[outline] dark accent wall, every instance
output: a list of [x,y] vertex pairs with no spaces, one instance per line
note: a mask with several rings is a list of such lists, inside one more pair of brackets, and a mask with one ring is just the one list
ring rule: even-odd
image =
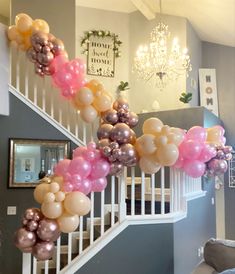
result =
[[[235,93],[235,47],[230,47],[206,42],[202,42],[202,62],[203,68],[214,68],[216,69],[219,112],[220,117],[224,124],[225,129],[226,133],[227,143],[233,146],[235,145],[235,128],[234,115]],[[226,238],[235,239],[235,218],[233,218],[234,214],[235,206],[235,188],[228,188],[228,178],[226,175],[225,180],[224,192],[225,198],[225,228]]]
[[[20,101],[14,96],[10,94],[10,116],[0,116],[0,205],[0,230],[1,234],[0,251],[0,274],[20,274],[22,254],[13,244],[13,239],[14,231],[21,226],[21,218],[25,209],[35,206],[40,207],[35,202],[33,198],[33,189],[10,189],[7,187],[8,183],[9,150],[8,142],[10,138],[22,138],[41,139],[68,140],[65,136]],[[17,206],[17,215],[13,216],[7,216],[7,206]],[[72,149],[76,146],[72,143]]]

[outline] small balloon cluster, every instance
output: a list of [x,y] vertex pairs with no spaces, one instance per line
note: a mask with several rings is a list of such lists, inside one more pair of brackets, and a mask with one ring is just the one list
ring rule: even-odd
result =
[[142,129],[144,134],[136,140],[135,147],[138,153],[140,158],[139,165],[142,171],[148,174],[152,174],[158,172],[162,166],[170,166],[174,165],[177,160],[179,153],[178,149],[178,145],[184,140],[185,133],[182,129],[178,128],[173,128],[163,124],[161,120],[157,118],[148,118],[144,123]]
[[138,116],[133,112],[129,112],[129,106],[126,100],[119,98],[113,103],[113,108],[101,114],[102,119],[102,123],[98,129],[97,134],[98,140],[99,138],[98,146],[101,151],[102,155],[106,157],[110,163],[110,175],[117,175],[117,176],[121,174],[124,166],[130,167],[131,166],[135,166],[138,160],[138,156],[134,147],[136,136],[134,132],[131,128],[135,127],[138,122]]
[[105,189],[107,182],[106,176],[108,175],[110,169],[110,165],[108,161],[102,156],[100,150],[96,149],[96,145],[94,142],[90,142],[86,147],[79,147],[73,151],[73,159],[71,160],[66,159],[59,162],[54,171],[56,175],[63,176],[64,179],[63,188],[66,192],[79,191],[86,195],[87,195],[92,191],[99,192]]
[[104,112],[110,109],[111,109],[112,103],[112,99],[110,95],[107,91],[105,91],[103,86],[99,81],[95,80],[91,80],[83,87],[76,93],[72,101],[73,101],[74,107],[79,110],[80,110],[80,113],[81,117],[85,122],[90,123],[94,122],[97,117],[99,113]]
[[214,147],[206,143],[207,136],[207,132],[205,128],[196,126],[189,129],[185,137],[185,139],[181,144],[179,148],[180,153],[177,161],[175,165],[176,168],[179,168],[185,171],[185,173],[194,178],[200,177],[204,174],[205,170],[205,163],[215,156],[216,151],[215,151]]
[[31,44],[32,46],[27,50],[26,55],[30,61],[34,63],[35,69],[35,73],[39,75],[39,76],[50,75],[54,74],[54,67],[52,66],[52,62],[56,56],[60,55],[65,56],[67,56],[67,52],[64,50],[64,46],[63,42],[59,39],[57,39],[54,35],[40,31],[37,31],[32,34],[30,38]]
[[227,161],[231,160],[232,158],[232,152],[233,150],[231,146],[224,146],[218,145],[220,146],[215,146],[216,151],[216,155],[208,162],[206,164],[206,169],[205,174],[207,177],[211,177],[218,176],[223,174],[227,171],[228,165]]
[[26,14],[22,13],[19,13],[15,18],[15,25],[13,25],[9,27],[7,32],[8,38],[10,41],[11,45],[23,51],[25,51],[31,47],[31,34],[39,31],[45,33],[49,33],[49,27],[46,21],[39,19],[33,20],[31,17]]
[[69,193],[63,190],[63,178],[59,176],[54,176],[43,182],[36,187],[34,191],[34,197],[37,202],[41,205],[41,212],[45,217],[56,221],[58,225],[61,232],[67,233],[72,232],[76,230],[79,224],[79,216],[85,215],[89,213],[91,205],[90,200],[87,196],[82,193],[77,191],[75,192]]
[[24,253],[31,253],[39,260],[47,260],[51,258],[53,254],[54,250],[54,243],[59,237],[61,232],[60,231],[58,223],[55,220],[47,218],[41,213],[40,209],[36,208],[30,208],[25,211],[22,223],[24,225],[15,232],[14,241],[15,245]]

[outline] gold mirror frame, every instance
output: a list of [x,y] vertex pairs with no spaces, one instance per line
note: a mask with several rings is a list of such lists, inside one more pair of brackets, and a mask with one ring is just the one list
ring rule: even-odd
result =
[[[9,181],[8,188],[32,188],[36,186],[39,182],[39,174],[40,172],[48,174],[47,166],[50,166],[51,175],[53,172],[53,167],[57,162],[63,158],[69,158],[70,150],[70,141],[66,140],[48,140],[26,139],[22,139],[11,138],[9,141],[9,147],[10,151],[9,156]],[[31,148],[35,150],[33,155],[32,151],[28,154],[25,152]],[[24,156],[20,156],[20,150],[22,151],[22,149],[26,151],[22,152],[21,153]],[[51,154],[52,155],[57,155],[57,158],[52,158]]]

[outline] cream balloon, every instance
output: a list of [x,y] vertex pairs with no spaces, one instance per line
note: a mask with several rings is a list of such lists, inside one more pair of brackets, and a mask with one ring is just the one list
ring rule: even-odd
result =
[[168,137],[164,135],[160,135],[159,137],[156,137],[155,142],[157,144],[157,148],[159,146],[166,145],[168,141]]
[[81,109],[80,112],[81,117],[85,122],[90,123],[94,122],[97,117],[98,114],[96,109],[93,106],[89,105],[90,106],[86,106]]
[[86,87],[90,88],[95,96],[96,92],[101,91],[105,90],[104,89],[103,85],[97,80],[94,79],[90,81],[86,84]]
[[62,215],[63,213],[63,207],[61,202],[54,202],[50,203],[42,203],[41,210],[43,214],[44,215],[48,218],[52,219],[56,219]]
[[58,202],[62,202],[65,198],[65,193],[62,191],[57,191],[59,192],[55,193],[55,200]]
[[26,14],[22,13],[20,14],[18,14],[15,19],[15,23],[17,28],[21,33],[25,33],[30,31],[32,26],[33,21],[31,17]]
[[32,25],[32,29],[34,32],[37,31],[41,31],[45,33],[49,33],[50,30],[49,27],[48,23],[44,20],[40,19],[37,19],[33,21]]
[[51,203],[55,201],[55,194],[51,192],[47,192],[49,193],[46,193],[44,199],[44,203]]
[[182,143],[185,138],[186,133],[185,132],[183,129],[177,128],[172,127],[170,130],[170,132],[167,137],[168,137],[168,141],[169,143],[173,143],[178,146]]
[[168,125],[163,125],[161,129],[161,134],[166,135],[168,135],[170,133],[171,129]]
[[84,194],[80,192],[76,191],[75,192],[71,192],[66,195],[64,202],[64,206],[67,212],[73,215],[78,214],[76,215],[82,216],[88,214],[91,208],[91,203],[89,198]]
[[152,174],[156,173],[160,170],[161,166],[157,161],[155,161],[154,157],[150,156],[143,156],[145,157],[141,157],[139,163],[140,169],[147,174]]
[[110,109],[112,105],[112,101],[111,98],[103,94],[101,94],[101,96],[95,98],[93,104],[93,105],[96,109],[97,110],[100,112],[104,112]]
[[9,40],[16,40],[17,38],[18,35],[19,37],[19,32],[16,26],[14,25],[12,26],[11,26],[8,28],[7,33]]
[[140,156],[144,155],[148,155],[151,154],[155,152],[157,148],[155,142],[155,136],[151,134],[145,134],[136,139],[135,147]]
[[78,227],[79,223],[79,219],[78,215],[72,215],[65,212],[57,219],[58,226],[59,224],[59,228],[63,233],[67,233],[74,232]]
[[170,166],[174,165],[177,160],[179,156],[179,152],[178,147],[174,144],[167,144],[159,147],[158,148],[156,152],[156,158],[161,165],[164,166]]
[[144,134],[151,134],[155,135],[160,133],[163,126],[163,124],[161,120],[157,118],[150,118],[146,120],[143,125],[142,129]]
[[49,184],[45,183],[40,183],[42,184],[37,185],[34,191],[34,198],[38,203],[42,204],[44,200],[44,197],[50,190]]
[[76,94],[74,98],[75,103],[79,105],[83,105],[86,106],[92,104],[93,100],[94,102],[94,97],[93,93],[89,88],[85,87],[84,87],[80,89]]
[[59,191],[60,189],[60,185],[56,182],[52,182],[50,185],[50,192],[55,193]]

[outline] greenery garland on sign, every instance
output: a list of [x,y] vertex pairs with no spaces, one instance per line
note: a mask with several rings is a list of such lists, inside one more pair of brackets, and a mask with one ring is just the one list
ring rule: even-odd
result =
[[119,48],[120,47],[122,43],[119,39],[118,35],[109,31],[99,30],[91,30],[89,31],[85,31],[84,33],[84,37],[82,37],[81,43],[81,47],[85,48],[84,49],[82,53],[85,54],[89,53],[88,52],[88,44],[90,41],[89,39],[91,36],[104,38],[105,37],[111,37],[114,42],[114,46],[113,50],[115,54],[116,59],[117,58],[121,56],[121,52]]

